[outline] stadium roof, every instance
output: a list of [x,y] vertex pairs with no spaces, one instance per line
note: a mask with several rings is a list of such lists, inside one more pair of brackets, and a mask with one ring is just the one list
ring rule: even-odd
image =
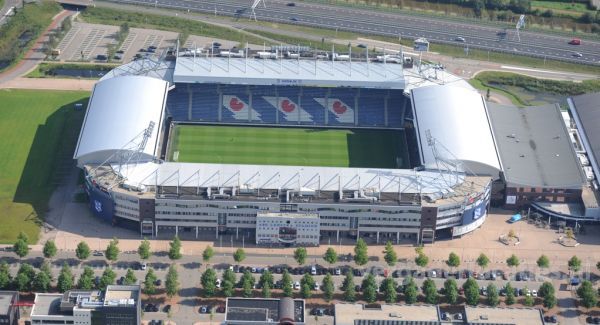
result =
[[503,166],[505,179],[508,184],[535,187],[568,188],[581,188],[584,180],[580,166],[573,148],[558,105],[549,105],[525,107],[505,106],[492,103],[488,103],[488,110]]
[[120,76],[125,76],[134,75],[150,77],[172,82],[175,65],[174,61],[157,60],[150,57],[147,58],[135,60],[119,66],[106,73],[100,80],[101,81]]
[[[126,179],[125,184],[132,187],[150,186],[211,187],[216,188],[237,186],[251,189],[292,190],[296,189],[304,191],[314,190],[327,191],[351,190],[370,189],[384,193],[397,193],[448,194],[452,187],[464,182],[464,174],[452,175],[435,171],[418,171],[403,169],[339,168],[335,167],[323,167],[256,165],[212,164],[164,162],[160,164],[152,163],[139,164],[133,168],[129,166],[122,166],[121,173]],[[117,165],[112,165],[115,171],[119,170]]]
[[421,150],[421,160],[427,168],[436,168],[436,160],[431,146],[428,145],[428,134],[437,141],[436,148],[439,153],[438,157],[452,161],[458,160],[464,164],[468,171],[476,174],[489,175],[498,178],[501,167],[484,100],[477,91],[448,84],[421,87],[411,90],[415,123],[418,134],[418,143]]
[[[168,89],[168,82],[159,79],[141,76],[124,76],[105,80],[97,83],[94,87],[79,137],[74,156],[78,161],[79,166],[90,163],[102,163],[117,151],[126,147],[132,148],[141,142],[141,135],[152,121],[156,124],[142,153],[141,160],[149,160],[153,159],[158,147],[159,132],[163,117],[164,105]],[[112,157],[116,159],[108,162],[115,162],[118,157]]]
[[350,87],[400,89],[405,88],[402,64],[392,64],[338,61],[329,61],[305,59],[281,59],[277,60],[248,58],[196,57],[178,57],[173,78],[173,82],[188,83],[215,83],[265,85],[310,86],[321,87]]
[[600,97],[600,93],[595,93],[593,94],[589,94],[577,96],[568,99],[568,103],[570,108],[571,113],[575,120],[582,141],[589,158],[592,167],[597,178],[600,178]]

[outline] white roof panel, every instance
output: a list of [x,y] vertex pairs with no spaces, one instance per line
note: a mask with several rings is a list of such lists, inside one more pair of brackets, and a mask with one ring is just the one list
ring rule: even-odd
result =
[[462,161],[473,172],[477,174],[489,174],[497,176],[501,167],[484,100],[477,91],[455,86],[451,84],[416,88],[412,90],[413,107],[423,164],[428,167],[435,167],[436,163],[432,148],[428,145],[427,132],[439,143],[436,147],[440,153],[444,154],[442,158]]
[[173,78],[173,82],[188,83],[215,83],[238,84],[330,87],[357,87],[395,89],[405,89],[403,69],[401,64],[392,64],[340,61],[304,59],[280,59],[276,60],[270,59],[206,57],[178,57]]
[[88,163],[101,163],[98,159],[108,158],[111,154],[120,149],[139,136],[149,125],[152,120],[156,124],[143,152],[148,157],[154,157],[158,143],[159,124],[161,125],[168,86],[167,82],[159,79],[142,76],[122,76],[109,79],[96,83],[87,110],[80,134],[74,157],[80,165]]
[[[136,187],[141,185],[152,186],[156,184],[160,186],[203,187],[232,187],[270,189],[308,189],[326,191],[338,191],[341,184],[343,190],[349,190],[370,189],[384,193],[447,193],[451,187],[461,184],[464,180],[464,174],[452,175],[448,173],[442,174],[438,171],[416,171],[408,169],[386,169],[352,168],[261,165],[211,164],[166,162],[159,164],[150,162],[133,166],[122,166],[121,173],[126,179],[126,184]],[[113,165],[113,170],[118,170],[118,165]]]

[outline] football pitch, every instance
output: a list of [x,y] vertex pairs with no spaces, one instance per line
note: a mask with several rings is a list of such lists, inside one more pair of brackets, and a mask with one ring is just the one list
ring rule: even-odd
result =
[[408,168],[409,162],[404,132],[396,130],[304,128],[286,127],[222,126],[204,125],[177,125],[172,133],[168,159],[172,161],[187,162],[237,164],[282,165],[336,167],[397,168]]

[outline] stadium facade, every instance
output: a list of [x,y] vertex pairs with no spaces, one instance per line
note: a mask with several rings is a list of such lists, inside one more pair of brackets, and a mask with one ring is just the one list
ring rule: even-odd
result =
[[[365,236],[396,241],[406,238],[425,243],[440,237],[460,236],[476,229],[485,221],[489,209],[492,182],[500,177],[501,166],[485,103],[481,95],[464,81],[437,68],[408,68],[392,63],[322,61],[309,59],[276,60],[207,57],[162,61],[138,60],[117,68],[102,78],[94,87],[74,157],[85,173],[91,212],[106,221],[138,229],[145,237],[191,230],[198,237],[209,231],[215,235],[244,232],[271,233],[269,244],[310,244],[293,237],[297,232],[284,225],[283,230],[259,229],[273,224],[256,222],[258,214],[280,223],[299,215],[318,216],[317,231],[321,237],[338,240],[342,236]],[[177,124],[206,125],[258,125],[274,127],[308,127],[316,129],[400,129],[406,136],[411,168],[334,167],[262,165],[178,162],[168,157],[172,129]]]

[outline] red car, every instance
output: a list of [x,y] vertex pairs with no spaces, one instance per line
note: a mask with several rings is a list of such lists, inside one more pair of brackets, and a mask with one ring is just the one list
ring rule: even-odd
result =
[[569,43],[571,45],[581,45],[581,40],[576,38],[572,39]]

